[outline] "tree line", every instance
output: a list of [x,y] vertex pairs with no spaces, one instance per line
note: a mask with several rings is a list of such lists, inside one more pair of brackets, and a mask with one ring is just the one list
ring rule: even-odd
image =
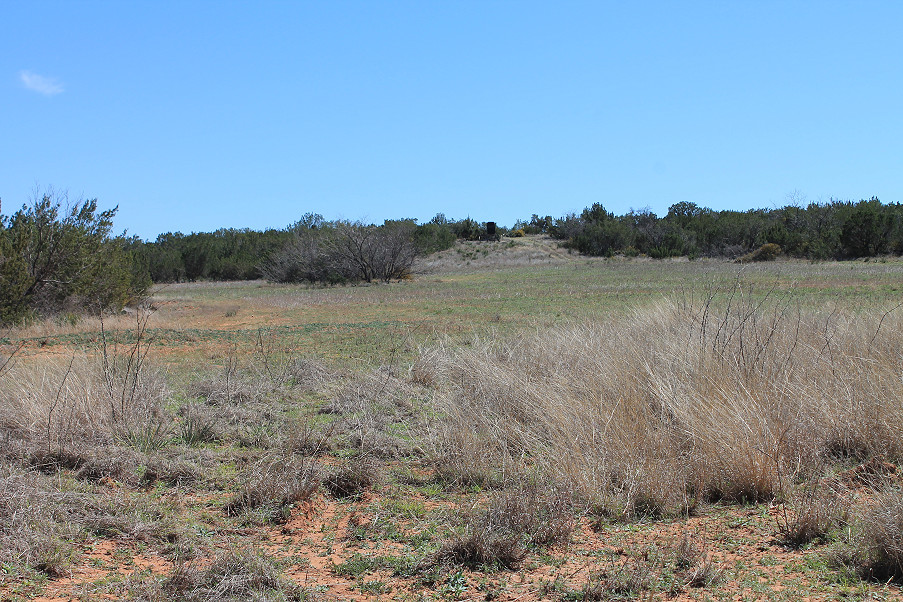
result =
[[580,253],[595,256],[718,257],[733,259],[770,259],[779,255],[816,260],[854,258],[903,253],[903,205],[873,198],[856,202],[835,201],[744,211],[717,211],[688,202],[673,204],[663,218],[646,209],[615,215],[598,202],[580,212],[557,217],[534,215],[509,228],[468,218],[453,220],[440,213],[422,225],[414,219],[387,220],[378,225],[344,220],[326,221],[321,214],[309,213],[287,228],[258,231],[247,229],[222,229],[207,233],[165,233],[152,242],[111,233],[116,209],[98,212],[96,199],[68,204],[65,197],[50,193],[39,196],[8,217],[0,214],[0,325],[71,311],[113,311],[142,298],[153,283],[211,280],[266,279],[277,282],[343,283],[385,281],[408,277],[415,258],[449,248],[458,240],[487,240],[499,235],[547,234]]
[[282,230],[221,229],[211,233],[168,233],[158,236],[156,241],[137,244],[135,250],[137,259],[154,282],[179,282],[201,280],[233,280],[265,278],[277,282],[299,282],[303,281],[337,283],[398,279],[408,274],[415,257],[450,248],[457,238],[456,224],[440,216],[423,225],[412,219],[388,220],[379,225],[344,220],[326,221],[321,214],[308,213],[295,223]]
[[565,245],[583,254],[599,256],[623,255],[634,256],[642,254],[655,258],[682,256],[699,257],[743,258],[768,244],[785,256],[815,260],[844,259],[903,253],[903,205],[898,203],[884,204],[875,197],[855,202],[833,200],[827,203],[811,203],[806,206],[790,205],[781,208],[740,211],[731,210],[717,211],[688,202],[673,204],[661,219],[649,210],[632,210],[618,217],[597,202],[578,214],[570,214],[557,219],[535,215],[530,220],[515,223],[515,230],[527,233],[545,233],[563,241]]

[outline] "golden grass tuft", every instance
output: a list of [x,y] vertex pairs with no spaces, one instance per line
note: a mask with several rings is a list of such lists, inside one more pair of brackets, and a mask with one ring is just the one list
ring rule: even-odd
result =
[[444,478],[486,483],[525,471],[537,471],[578,494],[591,505],[620,516],[688,513],[701,498],[751,502],[780,498],[795,478],[810,474],[836,455],[879,455],[897,462],[903,455],[903,382],[898,374],[903,345],[903,323],[898,313],[805,310],[767,293],[758,295],[738,285],[736,290],[695,302],[669,298],[613,320],[576,323],[501,341],[474,340],[468,347],[428,349],[413,371],[419,381],[437,383],[440,416],[431,432],[431,456]]

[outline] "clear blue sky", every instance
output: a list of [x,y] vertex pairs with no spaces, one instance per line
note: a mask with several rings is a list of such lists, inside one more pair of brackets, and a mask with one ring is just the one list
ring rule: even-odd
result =
[[903,200],[903,1],[568,2],[416,0],[287,2],[5,1],[0,8],[0,194],[7,216],[31,197],[35,186],[68,189],[70,198],[98,198],[101,207],[120,205],[115,228],[150,239],[166,231],[209,231],[221,227],[282,228],[309,211],[334,219],[430,218],[437,213],[510,224],[533,213],[559,215],[599,202],[618,214],[647,206],[662,216],[673,203],[686,200],[717,209],[783,206],[791,195],[811,201],[879,196],[885,202]]

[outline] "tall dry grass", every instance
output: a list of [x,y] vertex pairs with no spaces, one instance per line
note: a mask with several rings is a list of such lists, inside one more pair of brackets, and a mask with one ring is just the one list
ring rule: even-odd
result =
[[55,448],[92,443],[135,442],[165,428],[168,419],[162,410],[166,392],[163,378],[155,373],[143,373],[135,380],[110,382],[97,359],[89,356],[74,356],[67,359],[43,360],[39,362],[20,361],[0,383],[0,429],[9,436],[25,439],[39,445]]
[[883,456],[893,460],[903,459],[903,311],[857,311],[853,308],[802,309],[791,301],[767,292],[756,294],[739,282],[729,290],[690,300],[686,297],[666,299],[611,320],[577,323],[502,341],[475,340],[464,348],[437,347],[424,351],[413,369],[414,380],[436,384],[440,418],[432,424],[430,451],[441,474],[448,478],[491,485],[526,471],[540,474],[570,488],[590,504],[617,515],[686,512],[701,498],[755,501],[781,496],[796,478],[817,471],[831,458]]
[[168,392],[163,375],[147,363],[148,347],[145,336],[146,320],[138,320],[133,343],[123,346],[107,342],[106,331],[101,328],[101,344],[93,353],[86,351],[66,357],[43,357],[21,358],[16,362],[5,364],[0,384],[0,432],[5,436],[8,450],[39,447],[48,453],[98,444],[125,443],[146,451],[166,441],[170,418],[163,410]]

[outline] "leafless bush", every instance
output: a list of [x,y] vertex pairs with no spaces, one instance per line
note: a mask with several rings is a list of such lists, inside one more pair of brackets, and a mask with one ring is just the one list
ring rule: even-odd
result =
[[404,278],[410,273],[416,254],[416,249],[413,242],[413,232],[416,227],[413,222],[389,222],[379,227],[365,225],[359,222],[339,222],[336,227],[336,235],[329,240],[330,254],[338,264],[366,282],[377,280],[388,282],[393,279]]
[[220,405],[230,403],[246,403],[258,400],[266,393],[262,387],[262,383],[250,376],[244,376],[228,375],[224,373],[220,375],[194,382],[187,389],[188,394],[194,397],[202,398],[213,405]]
[[413,236],[416,226],[413,222],[401,221],[388,221],[382,226],[369,225],[359,222],[339,221],[316,228],[298,228],[294,237],[285,247],[271,256],[260,268],[265,278],[278,282],[317,282],[332,283],[354,281],[386,281],[407,277],[411,270],[416,253]]
[[325,247],[321,244],[323,237],[318,229],[300,228],[295,232],[293,237],[283,248],[269,256],[260,266],[260,270],[264,278],[273,282],[331,282],[341,278],[341,273],[333,274]]

